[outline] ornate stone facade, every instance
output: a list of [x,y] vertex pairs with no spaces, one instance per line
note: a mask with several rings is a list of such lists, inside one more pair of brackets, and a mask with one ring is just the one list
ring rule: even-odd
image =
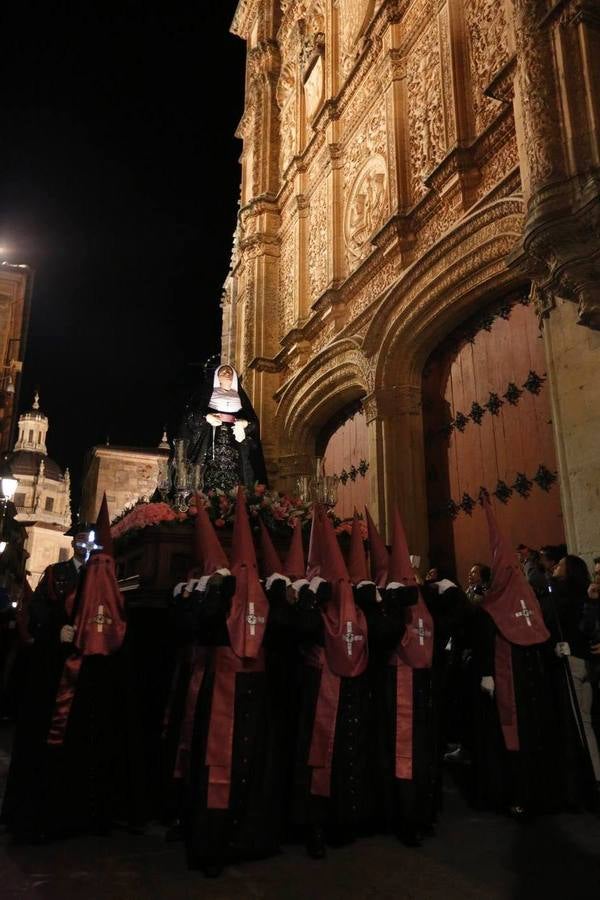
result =
[[[426,556],[427,540],[420,391],[424,361],[446,334],[500,293],[534,284],[547,331],[551,331],[556,297],[566,302],[560,313],[593,328],[600,328],[600,86],[596,60],[600,53],[600,15],[589,0],[241,0],[231,29],[249,45],[246,105],[238,134],[243,140],[242,198],[232,268],[225,285],[225,307],[234,309],[243,295],[245,316],[224,316],[224,348],[240,367],[268,437],[268,461],[274,476],[288,488],[314,457],[317,434],[345,403],[364,397],[369,432],[371,505],[384,527],[388,523],[391,501],[402,495],[414,545]],[[564,513],[572,549],[590,551],[576,535],[583,533]],[[588,390],[599,368],[580,361]],[[587,479],[582,468],[561,477]]]

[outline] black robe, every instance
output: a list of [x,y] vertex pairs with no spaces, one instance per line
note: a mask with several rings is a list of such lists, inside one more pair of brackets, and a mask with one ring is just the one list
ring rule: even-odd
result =
[[73,650],[73,645],[60,642],[60,629],[73,621],[74,613],[68,615],[65,605],[67,595],[81,583],[73,561],[50,566],[34,594],[29,609],[29,632],[35,641],[29,650],[29,664],[18,715],[15,739],[3,812],[3,820],[16,839],[25,841],[85,832],[104,832],[109,829],[115,807],[117,756],[118,744],[117,711],[122,695],[121,656],[88,656],[82,661],[62,745],[48,745],[47,740],[64,665]]
[[303,642],[310,638],[315,622],[314,597],[307,584],[301,587],[295,603],[288,603],[286,582],[282,579],[276,579],[267,592],[269,603],[269,625],[265,640],[268,685],[275,743],[278,749],[281,762],[276,771],[280,778],[279,797],[279,830],[281,835],[287,835],[292,827],[291,817],[294,776],[295,757],[298,735],[298,726],[301,692],[301,674],[302,670],[300,648]]
[[218,647],[231,647],[226,621],[235,587],[235,579],[229,575],[220,586],[210,586],[196,606],[194,638],[198,646],[207,650],[208,660],[195,707],[193,735],[184,804],[184,826],[188,863],[191,868],[220,865],[239,859],[263,857],[277,850],[279,836],[278,757],[271,717],[266,671],[236,673],[235,680],[234,722],[230,800],[228,809],[208,808],[208,768],[206,758],[215,675],[210,664],[211,653]]
[[434,623],[434,645],[431,675],[431,702],[432,708],[431,725],[432,757],[434,768],[434,780],[433,807],[431,817],[433,821],[441,808],[443,800],[443,788],[442,765],[446,743],[447,709],[449,701],[449,686],[452,669],[452,650],[447,649],[449,645],[453,648],[457,635],[461,632],[468,607],[468,601],[463,591],[457,586],[451,586],[441,594],[435,585],[423,585],[422,590],[423,596]]
[[175,650],[169,688],[166,698],[161,739],[159,813],[162,821],[169,823],[182,817],[183,792],[184,787],[182,773],[177,770],[177,759],[185,710],[186,700],[191,674],[191,663],[196,607],[204,598],[204,593],[197,591],[192,592],[185,598],[182,591],[178,596],[173,598],[170,611],[172,628],[171,634],[175,645]]
[[[64,598],[77,587],[79,575],[72,561],[52,565],[52,576],[46,571],[32,598],[29,609],[29,632],[35,641],[28,648],[16,719],[16,728],[6,789],[2,811],[2,821],[18,840],[27,840],[47,831],[47,805],[49,755],[46,741],[55,704],[57,689],[68,652],[59,639],[60,630],[67,621]],[[49,589],[53,581],[54,590]]]
[[234,415],[248,422],[244,440],[238,443],[234,438],[231,424],[223,424],[215,429],[206,421],[206,414],[211,412],[210,401],[213,390],[212,381],[208,381],[191,399],[186,406],[180,428],[179,437],[186,441],[187,459],[191,464],[203,466],[203,487],[205,491],[219,487],[224,490],[233,490],[239,482],[251,490],[255,483],[268,484],[265,464],[260,437],[260,425],[249,398],[241,386],[237,387],[242,409]]
[[[510,645],[519,745],[519,750],[507,750],[501,729],[497,703],[479,689],[479,711],[476,715],[475,761],[476,793],[480,803],[499,810],[519,806],[531,814],[558,811],[562,805],[562,790],[556,775],[561,765],[559,757],[559,717],[551,682],[550,670],[553,665],[553,654],[551,641],[541,644],[526,646]],[[495,646],[497,629],[491,617],[483,610],[479,610],[476,657],[476,682],[485,676],[495,677]]]
[[[321,678],[321,670],[305,662],[301,667],[298,734],[293,792],[293,820],[299,826],[316,825],[328,828],[334,838],[352,836],[359,830],[372,823],[374,814],[373,777],[371,731],[373,719],[371,667],[358,676],[340,678],[339,704],[334,739],[330,797],[323,797],[311,793],[312,768],[308,764]],[[320,609],[329,599],[331,592],[330,584],[322,583],[310,601],[310,626],[306,614],[303,620],[304,632],[303,656],[309,658],[312,645],[324,647],[324,626]],[[366,585],[355,593],[355,602],[364,610],[367,623],[370,656],[377,653],[377,645],[388,633],[388,622],[381,622],[375,611],[375,586]]]
[[[429,827],[434,815],[439,765],[439,754],[436,739],[438,725],[437,712],[434,708],[434,695],[432,669],[413,669],[412,696],[412,775],[410,779],[396,778],[396,743],[397,697],[396,667],[388,664],[389,654],[379,667],[379,686],[376,694],[379,746],[378,767],[381,786],[379,792],[382,799],[384,826],[400,835],[412,835]],[[408,607],[417,602],[417,588],[409,587],[385,590],[384,603],[388,616],[397,621],[406,621]]]

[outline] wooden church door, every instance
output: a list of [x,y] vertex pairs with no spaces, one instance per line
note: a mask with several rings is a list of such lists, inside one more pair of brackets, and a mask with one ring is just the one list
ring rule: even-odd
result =
[[335,513],[341,520],[353,516],[355,508],[363,516],[365,507],[369,501],[369,470],[368,437],[365,413],[359,403],[343,412],[321,433],[317,448],[317,454],[323,458],[323,469],[325,474],[339,476]]
[[545,544],[559,544],[564,538],[544,348],[535,314],[526,296],[508,299],[451,334],[430,357],[423,373],[423,401],[431,562],[454,574],[463,585],[473,562],[490,563],[486,523],[476,502],[482,485],[492,497],[500,526],[516,548],[520,542],[536,549]]

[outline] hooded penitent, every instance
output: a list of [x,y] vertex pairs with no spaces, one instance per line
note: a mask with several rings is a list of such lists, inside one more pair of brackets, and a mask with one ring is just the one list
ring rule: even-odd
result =
[[66,660],[58,690],[56,704],[48,738],[49,744],[62,744],[82,662],[86,656],[95,655],[107,656],[116,652],[122,645],[126,630],[123,597],[117,584],[114,559],[105,552],[97,552],[91,556],[86,565],[76,598],[73,614],[73,625],[75,632],[72,655]]
[[318,512],[320,549],[320,576],[331,583],[332,589],[331,598],[322,611],[325,633],[325,650],[329,666],[334,673],[343,677],[352,677],[362,673],[365,669],[368,661],[367,626],[363,612],[355,604],[349,576],[331,521],[321,508]]
[[386,546],[378,532],[374,522],[367,508],[365,509],[368,531],[372,579],[379,588],[385,588],[388,582],[389,555]]
[[[413,668],[428,668],[432,665],[433,649],[433,620],[425,603],[419,588],[417,603],[407,607],[407,620],[405,633],[397,650],[398,655]],[[416,579],[411,562],[404,527],[397,507],[394,516],[393,538],[389,572],[389,583],[401,583],[408,587],[416,585]]]
[[196,563],[202,568],[202,574],[210,576],[219,569],[227,569],[229,565],[226,555],[221,545],[199,495],[196,502],[197,512],[195,525],[194,546]]
[[[431,668],[433,656],[433,620],[420,591],[417,587],[417,603],[406,607],[407,620],[404,634],[389,663],[396,668],[396,717],[395,776],[400,779],[410,780],[413,776],[413,754],[414,670]],[[411,587],[416,586],[416,578],[411,564],[405,530],[397,507],[394,513],[394,526],[388,578],[390,584],[399,583]]]
[[321,611],[324,628],[324,648],[316,648],[312,664],[321,669],[321,674],[308,760],[308,764],[312,768],[311,793],[326,797],[330,796],[335,733],[339,703],[341,677],[357,677],[365,671],[368,661],[367,624],[363,613],[355,604],[349,577],[331,521],[319,505],[314,507],[308,570],[318,575],[331,583],[331,597]]
[[304,577],[306,569],[302,539],[302,526],[300,520],[296,518],[290,545],[285,561],[283,573],[293,581]]
[[350,548],[348,560],[348,573],[352,584],[356,585],[369,580],[366,557],[359,517],[355,514],[352,525]]
[[[197,565],[188,573],[188,578],[198,578],[200,585],[195,587],[201,592],[206,589],[209,578],[219,570],[229,570],[229,563],[199,495],[195,498],[197,511],[194,535],[194,554]],[[193,734],[194,718],[198,696],[203,682],[206,666],[206,655],[203,648],[194,647],[191,660],[191,670],[174,772],[175,778],[185,778],[188,772],[189,760]],[[171,700],[165,714],[165,729],[171,715]],[[173,686],[180,674],[177,666],[173,678]],[[174,686],[170,694],[172,699],[174,692]]]
[[487,520],[492,564],[492,574],[491,587],[484,596],[481,605],[492,618],[503,637],[512,644],[527,646],[545,642],[549,637],[537,598],[521,569],[514,552],[504,537],[499,531],[489,498],[483,494],[482,501]]
[[500,535],[488,495],[482,494],[482,504],[486,515],[492,559],[492,582],[480,605],[491,616],[498,630],[495,642],[495,691],[501,727],[507,750],[519,751],[520,744],[512,662],[512,645],[526,647],[546,642],[550,636],[545,626],[541,610],[536,596],[520,568],[514,553],[505,538]]
[[274,546],[269,532],[262,519],[259,519],[261,555],[261,570],[262,574],[265,579],[276,573],[283,574],[283,567]]
[[209,770],[207,804],[210,809],[227,809],[230,802],[236,705],[235,699],[237,674],[264,673],[264,653],[262,647],[268,613],[268,603],[258,577],[256,556],[248,519],[244,489],[240,485],[237,496],[231,557],[231,571],[237,581],[227,624],[231,647],[215,647],[213,660],[215,673],[205,760]]
[[241,485],[238,489],[235,514],[231,555],[231,570],[236,579],[236,588],[227,622],[231,646],[235,654],[240,658],[256,659],[261,648],[268,614],[268,603],[258,576],[256,555],[248,518],[244,489]]
[[110,521],[106,493],[104,492],[103,497],[97,519],[96,530],[96,539],[99,545],[102,549],[104,553],[114,558],[114,549],[113,540],[111,532]]

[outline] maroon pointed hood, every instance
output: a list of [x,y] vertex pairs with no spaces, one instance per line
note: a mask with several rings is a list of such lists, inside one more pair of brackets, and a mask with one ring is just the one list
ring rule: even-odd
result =
[[231,554],[231,570],[236,579],[236,586],[227,623],[231,646],[235,654],[240,658],[255,659],[261,651],[268,614],[268,603],[258,576],[256,554],[248,517],[244,488],[240,486],[237,494]]
[[320,519],[320,554],[321,576],[332,584],[332,596],[322,611],[325,633],[325,652],[330,669],[336,674],[343,677],[354,677],[365,671],[368,662],[367,625],[363,611],[354,603],[354,596],[347,569],[330,519],[324,512]]
[[74,645],[83,656],[94,655],[109,655],[119,649],[124,639],[126,630],[123,595],[119,589],[116,578],[114,558],[103,551],[92,553],[85,567],[78,610],[74,622],[75,632]]
[[355,514],[352,525],[351,539],[348,563],[348,570],[351,582],[356,585],[364,581],[368,581],[369,577],[360,521],[357,514]]
[[265,579],[276,573],[283,574],[283,567],[274,546],[269,532],[262,519],[259,519],[261,550],[262,574]]
[[544,622],[542,613],[537,597],[522,571],[515,554],[505,537],[499,531],[488,495],[482,494],[482,503],[487,520],[490,546],[492,557],[492,579],[491,586],[481,601],[481,605],[492,618],[503,637],[512,644],[523,646],[529,646],[545,642],[550,636]]
[[366,517],[368,529],[370,556],[371,570],[372,578],[378,587],[385,588],[388,582],[389,554],[385,544],[378,532],[374,522],[369,512],[368,508],[365,508]]
[[394,582],[398,582],[408,586],[412,586],[416,584],[416,579],[410,559],[405,530],[397,506],[394,508],[394,519],[392,545],[388,575],[388,583]]
[[206,511],[200,496],[197,496],[196,504],[197,512],[195,526],[194,542],[195,558],[204,575],[211,575],[219,569],[229,569],[229,563]]
[[96,530],[96,539],[98,543],[102,548],[102,552],[114,558],[114,547],[110,524],[110,520],[107,501],[106,492],[104,492],[103,497],[97,519]]
[[309,542],[306,576],[309,580],[315,577],[321,576],[321,548],[322,514],[322,507],[316,503],[313,506],[311,528]]
[[283,573],[292,580],[304,578],[306,570],[302,537],[302,526],[299,518],[296,518],[289,550],[286,557]]

